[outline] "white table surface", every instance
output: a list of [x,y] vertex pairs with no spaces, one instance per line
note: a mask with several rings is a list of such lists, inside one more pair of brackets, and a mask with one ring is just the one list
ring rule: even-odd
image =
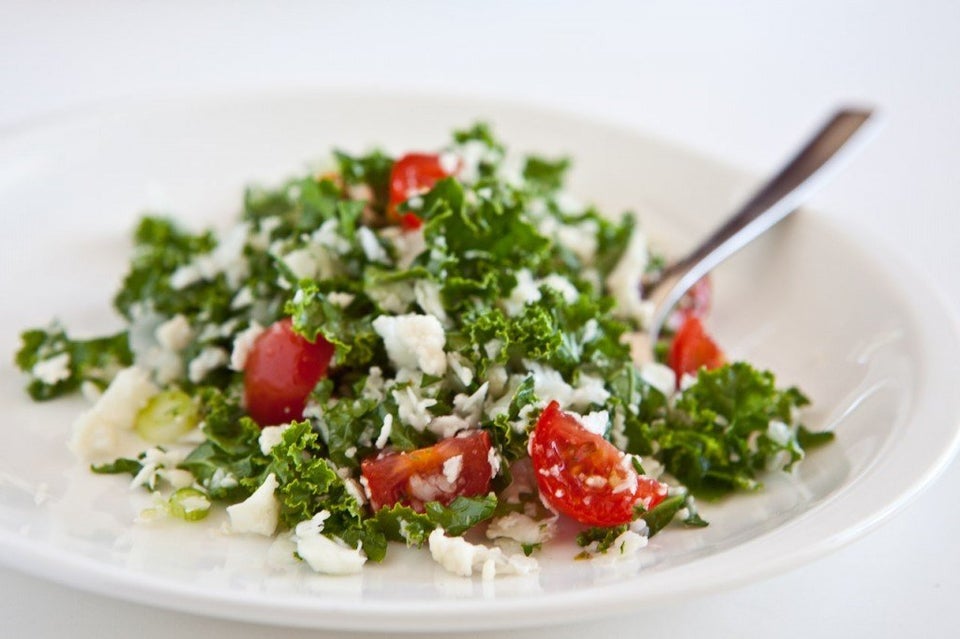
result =
[[[851,227],[861,228],[878,251],[897,250],[938,288],[954,310],[960,300],[960,196],[960,4],[948,2],[842,2],[838,0],[719,2],[448,2],[347,4],[219,2],[0,2],[0,127],[80,105],[116,99],[277,88],[358,86],[506,97],[602,117],[646,130],[760,173],[772,166],[835,104],[851,101],[876,105],[886,114],[886,128],[871,148],[813,203]],[[955,637],[956,602],[960,599],[960,464],[954,463],[933,487],[879,529],[834,554],[795,571],[739,589],[686,601],[635,616],[556,628],[511,632],[516,637],[650,636],[829,637]],[[0,568],[0,636],[9,637],[92,639],[127,636],[149,639],[188,636],[218,639],[325,637],[339,634],[253,626],[196,617],[89,595]]]

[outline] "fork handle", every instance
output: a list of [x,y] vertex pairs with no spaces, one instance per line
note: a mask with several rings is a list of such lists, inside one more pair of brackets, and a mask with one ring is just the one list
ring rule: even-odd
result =
[[[645,283],[643,294],[648,297],[653,290],[672,280],[676,281],[657,306],[650,329],[651,340],[654,344],[669,313],[690,287],[720,263],[794,211],[841,168],[841,156],[848,156],[865,141],[863,135],[858,139],[859,144],[847,144],[872,115],[872,111],[865,109],[841,109],[834,114],[781,170],[758,190],[738,211],[685,257],[664,269],[656,281]],[[845,154],[837,154],[844,147]]]

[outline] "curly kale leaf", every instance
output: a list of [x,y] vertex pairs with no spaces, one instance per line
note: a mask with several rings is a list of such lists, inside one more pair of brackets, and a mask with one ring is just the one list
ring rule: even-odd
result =
[[267,475],[274,474],[279,484],[276,495],[280,503],[280,520],[288,528],[309,519],[322,510],[331,513],[324,526],[324,532],[340,538],[350,546],[362,544],[364,551],[371,560],[380,561],[386,553],[386,539],[381,531],[365,520],[362,505],[351,493],[333,465],[325,459],[325,449],[308,421],[293,423],[284,431],[281,442],[271,449],[269,463],[258,479],[244,481],[248,486],[257,487]]
[[618,537],[628,529],[627,525],[610,527],[591,527],[584,530],[577,535],[576,540],[577,545],[581,547],[585,547],[595,542],[597,543],[596,551],[600,553],[604,553],[608,551]]
[[377,527],[388,540],[402,542],[410,546],[422,546],[435,528],[440,527],[449,535],[461,535],[478,524],[492,517],[497,506],[497,500],[494,494],[480,497],[457,497],[447,507],[437,502],[430,502],[425,505],[425,512],[419,513],[406,506],[396,505],[380,509],[373,517]]
[[523,176],[528,186],[532,191],[548,194],[558,191],[563,185],[566,174],[571,164],[569,158],[561,158],[557,160],[549,160],[545,158],[531,155],[526,158],[523,170]]
[[341,151],[335,151],[335,155],[342,179],[349,185],[365,185],[370,188],[374,199],[369,203],[382,212],[389,199],[389,177],[394,164],[394,160],[380,151],[376,150],[364,155],[355,156]]
[[448,178],[438,182],[431,191],[423,196],[422,214],[425,220],[424,234],[431,261],[429,267],[444,284],[444,302],[453,308],[464,308],[471,299],[461,297],[464,292],[481,297],[489,304],[516,285],[515,271],[522,267],[534,268],[543,261],[551,244],[526,218],[521,198],[493,197],[467,202],[462,185],[456,179]]
[[[26,388],[33,399],[39,401],[52,399],[76,391],[84,381],[94,382],[100,388],[106,387],[118,370],[129,365],[132,361],[126,331],[114,335],[86,340],[71,339],[61,326],[54,324],[48,328],[28,330],[21,334],[21,346],[15,357],[16,366],[33,377]],[[36,375],[36,367],[56,358],[64,360],[62,368],[68,375],[55,381],[42,379]]]
[[198,256],[208,253],[214,249],[216,241],[212,233],[191,234],[181,230],[172,220],[148,216],[141,220],[134,232],[134,253],[130,269],[114,299],[114,306],[127,320],[132,320],[135,307],[147,304],[159,314],[170,316],[180,313],[191,316],[204,311],[217,321],[223,321],[229,311],[229,304],[233,293],[226,284],[222,276],[209,281],[203,281],[181,290],[175,290],[170,282],[171,275],[180,267],[186,265]]
[[204,487],[212,499],[233,502],[245,499],[257,488],[243,481],[261,475],[269,459],[262,454],[259,445],[260,428],[254,421],[245,415],[238,398],[229,396],[224,391],[206,386],[198,391],[200,411],[203,422],[203,431],[207,439],[191,452],[181,464],[180,468],[190,471]]
[[320,286],[315,281],[302,281],[292,298],[286,303],[285,312],[292,318],[294,330],[310,341],[315,341],[318,335],[322,335],[327,341],[334,345],[334,365],[353,368],[368,367],[379,354],[380,339],[372,327],[371,305],[363,299],[357,299],[346,308],[329,300],[328,293],[322,292]]
[[[491,423],[484,424],[485,428],[490,432],[496,448],[500,453],[506,465],[526,456],[528,435],[536,420],[536,412],[531,412],[528,407],[534,407],[538,400],[534,392],[534,380],[532,376],[528,376],[517,388],[511,400],[507,411],[496,416]],[[527,418],[521,417],[522,412]]]
[[777,389],[772,373],[755,369],[741,361],[710,371],[701,370],[695,383],[680,394],[672,407],[656,392],[648,392],[640,403],[640,415],[627,417],[626,435],[630,443],[630,452],[651,454],[651,442],[657,442],[655,455],[668,471],[699,497],[713,498],[737,489],[755,489],[760,486],[757,475],[772,466],[789,468],[805,454],[798,439],[798,428],[793,427],[796,410],[809,402],[797,388]]

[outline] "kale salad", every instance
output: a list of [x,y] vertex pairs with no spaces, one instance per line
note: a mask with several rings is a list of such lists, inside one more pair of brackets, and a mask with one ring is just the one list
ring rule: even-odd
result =
[[151,215],[138,222],[130,267],[113,301],[127,328],[116,334],[79,340],[58,323],[24,332],[16,363],[29,377],[27,392],[38,402],[81,391],[92,404],[74,423],[69,446],[96,473],[130,475],[132,488],[154,492],[154,503],[138,519],[204,520],[212,508],[227,508],[228,533],[286,537],[298,558],[320,573],[345,575],[386,557],[391,542],[425,548],[445,569],[460,575],[526,574],[537,570],[536,552],[555,535],[561,516],[579,524],[580,558],[633,555],[664,527],[705,526],[694,501],[760,488],[763,473],[790,470],[809,447],[830,440],[830,433],[811,433],[799,423],[799,409],[809,402],[798,389],[777,387],[773,374],[727,358],[702,325],[710,303],[710,282],[702,281],[675,311],[667,337],[643,358],[630,351],[653,311],[640,290],[641,277],[664,267],[631,214],[614,219],[575,201],[563,188],[569,160],[509,155],[486,124],[455,132],[449,145],[437,153],[334,153],[326,171],[294,178],[276,188],[248,188],[235,227],[192,233],[169,218]]

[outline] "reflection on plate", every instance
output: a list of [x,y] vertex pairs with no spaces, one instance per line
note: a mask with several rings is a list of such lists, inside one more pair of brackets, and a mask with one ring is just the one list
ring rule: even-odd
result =
[[[290,560],[290,549],[281,543],[223,534],[217,515],[200,525],[131,523],[151,499],[144,491],[126,491],[123,478],[92,476],[64,447],[70,424],[82,407],[79,399],[34,406],[22,391],[23,381],[8,362],[0,374],[0,398],[8,434],[0,451],[0,559],[20,569],[105,594],[197,613],[287,625],[418,630],[532,625],[616,612],[755,579],[809,560],[860,535],[910,498],[942,469],[956,449],[960,399],[952,388],[960,355],[955,325],[931,294],[884,256],[874,255],[816,213],[805,212],[737,256],[716,273],[716,303],[711,323],[730,354],[776,370],[782,383],[802,385],[814,400],[807,424],[837,431],[837,442],[814,453],[793,476],[770,477],[763,491],[701,508],[711,527],[661,533],[635,561],[616,563],[574,561],[573,530],[567,530],[542,553],[540,574],[485,582],[448,575],[422,552],[394,548],[385,563],[350,577],[323,577]],[[78,329],[99,330],[110,324],[109,299],[128,258],[127,231],[144,208],[170,212],[196,226],[226,222],[239,206],[237,195],[248,181],[275,182],[336,145],[355,151],[379,143],[391,150],[428,149],[442,143],[448,130],[478,118],[490,120],[513,148],[568,154],[576,159],[571,189],[608,210],[636,209],[652,235],[680,247],[718,219],[750,182],[731,169],[635,133],[546,111],[489,102],[335,94],[178,101],[86,113],[7,135],[0,143],[0,264],[7,310],[0,320],[0,354],[14,352],[19,330],[57,316]]]

